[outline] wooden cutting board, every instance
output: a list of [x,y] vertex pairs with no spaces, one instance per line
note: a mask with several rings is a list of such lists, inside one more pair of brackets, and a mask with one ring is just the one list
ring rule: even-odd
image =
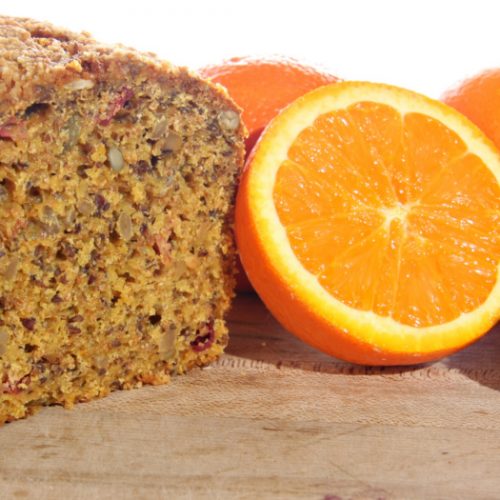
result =
[[348,365],[316,352],[282,330],[254,295],[238,298],[230,317],[231,343],[227,353],[217,364],[175,379],[171,385],[118,393],[99,401],[79,405],[72,411],[51,407],[30,418],[0,428],[0,499],[64,499],[68,498],[169,499],[359,499],[500,499],[500,327],[466,350],[440,362],[411,368],[373,369]]

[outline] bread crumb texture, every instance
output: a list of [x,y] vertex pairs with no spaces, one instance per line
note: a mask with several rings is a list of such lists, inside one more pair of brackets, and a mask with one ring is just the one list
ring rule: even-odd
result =
[[114,390],[168,382],[170,376],[208,363],[221,354],[228,340],[224,317],[232,296],[235,249],[232,234],[235,189],[243,160],[245,134],[238,109],[223,90],[182,69],[127,48],[100,45],[86,34],[76,34],[27,19],[0,17],[0,423],[24,417],[42,405],[61,404],[69,408],[76,402],[101,397]]

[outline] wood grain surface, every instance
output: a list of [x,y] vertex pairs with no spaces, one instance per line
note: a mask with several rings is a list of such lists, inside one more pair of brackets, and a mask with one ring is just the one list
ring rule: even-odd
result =
[[122,499],[268,499],[496,499],[500,498],[500,327],[473,346],[440,362],[411,368],[369,368],[352,366],[318,353],[281,329],[255,296],[242,296],[237,299],[230,317],[231,344],[226,355],[212,366],[175,379],[171,385],[117,393],[103,400],[79,405],[71,412],[58,407],[46,408],[33,417],[0,428],[0,499],[73,499],[101,498]]

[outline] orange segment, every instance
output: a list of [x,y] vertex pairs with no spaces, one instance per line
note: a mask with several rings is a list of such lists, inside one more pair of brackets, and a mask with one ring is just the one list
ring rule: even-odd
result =
[[[256,290],[285,326],[308,342],[335,356],[362,363],[408,363],[432,359],[460,348],[486,332],[493,325],[500,312],[500,282],[498,278],[500,258],[500,161],[497,151],[472,124],[446,106],[409,91],[381,85],[347,82],[313,91],[291,105],[271,124],[246,169],[238,197],[236,230],[242,261]],[[243,230],[242,219],[252,228]]]
[[[406,197],[402,202],[417,201],[422,194],[422,189],[426,189],[433,180],[441,174],[442,170],[454,160],[466,152],[466,146],[456,133],[435,119],[419,113],[406,113],[404,117],[403,139],[402,139],[404,154],[403,159],[408,177],[405,181]],[[401,168],[397,160],[394,164],[395,169]]]

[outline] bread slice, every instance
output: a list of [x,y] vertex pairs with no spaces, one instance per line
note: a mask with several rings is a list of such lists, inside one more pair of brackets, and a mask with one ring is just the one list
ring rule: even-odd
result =
[[244,154],[244,131],[238,109],[224,91],[183,69],[174,67],[150,55],[124,48],[103,46],[85,34],[76,34],[27,19],[0,17],[0,422],[21,418],[42,405],[61,404],[69,408],[73,403],[103,396],[112,391],[168,382],[170,374],[182,373],[195,365],[205,365],[221,354],[228,338],[223,318],[232,298],[234,246],[232,232],[235,189]]

